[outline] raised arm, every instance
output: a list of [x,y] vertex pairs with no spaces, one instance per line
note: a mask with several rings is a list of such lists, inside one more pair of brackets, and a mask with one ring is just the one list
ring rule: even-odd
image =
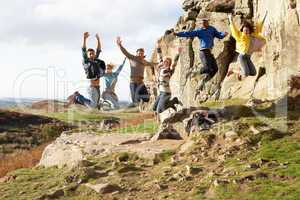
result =
[[124,61],[123,62],[118,68],[115,72],[116,76],[118,76],[122,70],[125,64],[127,58],[125,57]]
[[119,47],[121,51],[127,58],[131,60],[135,60],[136,58],[137,57],[131,54],[123,47],[121,38],[119,37],[117,37],[117,41],[116,39],[117,44]]
[[98,58],[102,50],[101,49],[101,43],[100,38],[98,32],[96,35],[97,44],[95,45],[97,45],[96,50],[96,58]]
[[260,21],[258,20],[255,25],[255,33],[258,34],[262,32],[263,26],[265,21],[268,14],[267,10],[262,21]]
[[157,53],[157,58],[159,63],[163,62],[162,48],[161,50],[161,48],[158,44],[156,49]]
[[173,59],[173,63],[171,67],[171,71],[172,75],[174,72],[180,57],[180,55],[182,51],[182,47],[178,47],[177,51],[177,55],[176,53],[174,60]]
[[236,39],[236,40],[240,38],[241,33],[237,28],[234,22],[233,21],[233,17],[230,13],[229,17],[230,27],[232,36]]
[[86,50],[86,46],[87,38],[89,37],[89,33],[87,32],[86,31],[83,35],[83,42],[82,49],[83,63],[86,63],[88,59],[87,53]]
[[175,33],[176,36],[181,37],[201,37],[201,31],[199,30],[195,30],[191,31],[181,32]]

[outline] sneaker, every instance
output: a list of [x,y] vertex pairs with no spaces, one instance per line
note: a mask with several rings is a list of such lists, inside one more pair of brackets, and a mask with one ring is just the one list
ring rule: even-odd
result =
[[174,112],[177,112],[177,109],[175,105],[174,104],[169,107],[171,108],[176,111]]
[[175,96],[172,100],[174,104],[179,104],[177,105],[183,106],[183,103],[176,97]]

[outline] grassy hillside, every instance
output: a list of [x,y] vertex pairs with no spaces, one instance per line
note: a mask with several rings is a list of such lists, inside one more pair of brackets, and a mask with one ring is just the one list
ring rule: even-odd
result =
[[[10,173],[0,185],[0,193],[3,199],[45,199],[49,198],[66,200],[70,199],[137,199],[141,200],[156,199],[192,199],[233,200],[237,199],[248,200],[298,200],[300,195],[300,123],[298,110],[291,110],[287,116],[275,110],[273,104],[262,104],[254,109],[241,106],[239,101],[232,101],[225,104],[232,107],[231,118],[225,118],[209,130],[194,133],[187,140],[188,148],[181,148],[174,152],[165,151],[153,160],[143,159],[132,153],[116,153],[103,157],[92,157],[73,170],[52,168],[47,169],[39,167],[32,169],[21,169]],[[101,184],[109,184],[118,188],[117,192],[100,192],[99,194],[89,187],[87,183],[92,185]],[[156,130],[157,125],[149,118],[143,125],[133,125],[134,131]],[[112,130],[111,134],[121,133],[126,127]],[[219,107],[221,102],[209,102],[210,106]],[[234,132],[236,137],[228,136],[227,132]],[[129,113],[119,113],[118,116],[125,116]],[[103,134],[100,132],[94,134]]]

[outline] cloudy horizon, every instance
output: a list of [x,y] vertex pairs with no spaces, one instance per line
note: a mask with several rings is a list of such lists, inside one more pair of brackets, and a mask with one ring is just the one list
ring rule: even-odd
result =
[[[115,43],[115,38],[121,35],[125,47],[132,52],[139,47],[144,47],[148,56],[152,52],[156,40],[163,34],[166,29],[173,27],[182,13],[180,0],[154,0],[150,1],[132,0],[91,0],[87,1],[81,0],[15,0],[6,2],[0,9],[0,23],[1,27],[0,34],[1,55],[0,64],[3,70],[1,78],[1,86],[0,97],[35,98],[63,99],[76,90],[86,95],[86,90],[88,83],[81,65],[81,49],[83,32],[88,31],[91,35],[88,42],[88,46],[94,48],[96,42],[94,35],[98,32],[101,38],[103,52],[100,57],[107,63],[112,62],[116,64],[121,63],[124,57]],[[116,90],[121,100],[130,100],[128,79],[129,69],[128,62],[120,76]]]

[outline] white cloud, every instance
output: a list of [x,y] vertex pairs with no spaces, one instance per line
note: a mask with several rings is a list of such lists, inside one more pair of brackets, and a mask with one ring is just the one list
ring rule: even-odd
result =
[[[82,32],[89,31],[93,34],[99,31],[103,44],[103,51],[102,58],[108,62],[121,63],[123,56],[115,45],[115,37],[119,35],[123,37],[125,46],[131,51],[139,47],[145,47],[149,56],[155,41],[166,29],[173,26],[176,22],[178,17],[181,13],[180,4],[180,0],[153,0],[149,1],[145,0],[69,0],[13,0],[4,2],[0,9],[0,52],[1,56],[0,63],[1,68],[7,68],[5,75],[0,81],[1,85],[7,86],[0,92],[0,96],[12,96],[13,81],[22,71],[27,71],[33,67],[38,67],[44,69],[50,66],[57,66],[65,71],[66,76],[62,79],[69,82],[74,83],[84,80],[84,76],[81,66],[81,55],[80,48],[82,41]],[[26,86],[22,90],[22,96],[33,96],[40,97],[45,95],[46,82],[38,78],[33,77],[25,82]],[[119,81],[117,93],[119,92],[121,99],[129,98],[128,84],[125,75],[128,71],[128,65]],[[95,38],[91,37],[88,44],[93,48],[95,44]],[[63,98],[65,94],[59,94],[59,98]],[[72,92],[73,88],[71,88],[65,93]]]

